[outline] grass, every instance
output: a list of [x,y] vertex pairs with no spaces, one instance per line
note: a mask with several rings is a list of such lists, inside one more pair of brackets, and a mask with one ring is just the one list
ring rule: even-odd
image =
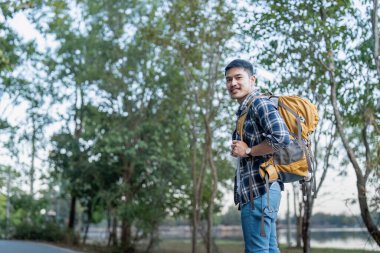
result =
[[[151,253],[191,253],[191,240],[163,240],[156,247]],[[229,240],[217,240],[216,243],[218,247],[220,253],[244,253],[244,246],[242,242]],[[71,246],[70,248],[77,251],[87,253],[118,253],[121,251],[113,250],[101,245],[79,245],[77,246]],[[373,253],[376,251],[369,251],[358,249],[346,249],[324,248],[312,248],[311,252],[314,253]],[[301,253],[303,252],[302,248],[295,248],[293,247],[289,248],[284,245],[280,245],[280,249],[281,253]],[[203,244],[199,243],[197,249],[198,247],[198,253],[207,253]],[[64,247],[69,245],[58,245]],[[135,252],[140,253],[140,251]]]
[[[162,241],[152,253],[191,253],[191,240],[166,240]],[[244,246],[241,242],[237,241],[223,240],[217,240],[216,243],[218,247],[220,253],[227,253],[244,252]],[[322,248],[312,248],[312,253],[353,253],[374,252],[372,251],[367,251],[359,249],[344,249]],[[303,252],[302,248],[289,248],[280,244],[280,249],[281,253],[301,253]],[[203,245],[199,243],[198,248],[200,253],[204,253],[206,252]]]

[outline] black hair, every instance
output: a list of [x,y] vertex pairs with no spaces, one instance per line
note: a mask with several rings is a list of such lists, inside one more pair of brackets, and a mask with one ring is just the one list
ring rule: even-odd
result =
[[250,76],[254,75],[254,70],[253,65],[249,62],[245,60],[240,59],[236,59],[231,62],[225,67],[225,77],[227,72],[227,71],[233,68],[243,68],[249,75]]

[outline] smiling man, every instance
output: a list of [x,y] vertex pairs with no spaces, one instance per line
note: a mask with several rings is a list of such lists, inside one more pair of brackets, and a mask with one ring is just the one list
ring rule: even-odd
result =
[[[240,59],[236,59],[228,64],[225,69],[226,86],[231,98],[236,99],[239,104],[239,108],[237,112],[237,126],[232,136],[231,155],[239,159],[235,177],[234,198],[235,204],[239,205],[241,212],[241,220],[243,233],[245,244],[245,253],[260,252],[280,252],[277,245],[276,226],[276,220],[281,198],[281,190],[283,190],[283,183],[279,181],[272,182],[266,191],[265,182],[259,172],[259,168],[260,164],[267,160],[269,156],[279,149],[286,147],[290,142],[288,130],[283,120],[269,98],[262,96],[255,88],[256,77],[251,63]],[[239,121],[242,115],[246,115],[245,121]]]

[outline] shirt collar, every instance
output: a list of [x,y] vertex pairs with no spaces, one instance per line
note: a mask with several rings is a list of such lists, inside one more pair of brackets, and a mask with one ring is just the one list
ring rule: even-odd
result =
[[260,94],[258,90],[254,89],[244,100],[240,105],[237,112],[236,113],[237,116],[239,116],[244,113],[248,110],[248,105],[251,100],[256,96],[259,96]]

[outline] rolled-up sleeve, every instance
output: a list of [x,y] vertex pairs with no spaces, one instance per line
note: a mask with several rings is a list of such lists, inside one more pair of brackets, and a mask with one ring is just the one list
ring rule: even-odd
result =
[[277,151],[288,146],[290,142],[289,132],[285,123],[284,122],[277,109],[269,99],[270,98],[259,98],[254,101],[254,107],[258,116],[260,124],[264,131],[263,135],[268,144],[272,147],[274,151]]

